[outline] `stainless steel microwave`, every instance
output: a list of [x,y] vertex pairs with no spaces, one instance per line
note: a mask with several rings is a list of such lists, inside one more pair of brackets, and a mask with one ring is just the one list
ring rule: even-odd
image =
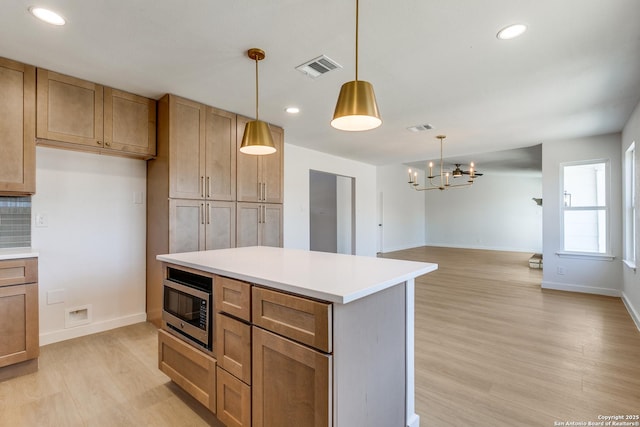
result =
[[167,277],[163,282],[163,307],[162,318],[166,322],[168,329],[178,336],[198,346],[213,352],[213,311],[212,307],[213,301],[213,279],[208,277],[178,269],[167,267]]

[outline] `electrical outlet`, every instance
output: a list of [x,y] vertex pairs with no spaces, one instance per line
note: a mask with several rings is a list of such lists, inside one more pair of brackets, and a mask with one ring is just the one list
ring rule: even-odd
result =
[[40,227],[45,228],[43,227],[48,227],[48,218],[46,214],[40,213],[35,215],[35,227]]
[[563,266],[558,266],[557,269],[557,274],[560,275],[565,275],[566,273],[566,268]]

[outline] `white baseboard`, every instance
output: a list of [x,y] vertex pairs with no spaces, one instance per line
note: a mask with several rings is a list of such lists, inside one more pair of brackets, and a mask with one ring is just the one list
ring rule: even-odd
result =
[[621,298],[637,328],[640,330],[640,314],[633,306],[628,298],[624,292],[622,292],[622,294]]
[[423,243],[415,243],[417,244],[412,244],[397,246],[388,247],[384,247],[382,253],[386,253],[398,251],[420,247],[425,246],[425,244]]
[[444,243],[431,242],[427,242],[424,246],[442,247],[449,248],[468,249],[487,250],[494,251],[511,252],[536,253],[542,253],[542,248],[536,249],[516,247],[496,246],[488,246],[468,244],[464,244],[460,245]]
[[135,314],[99,322],[94,322],[86,325],[65,329],[39,334],[40,346],[42,346],[75,338],[109,330],[146,321],[146,313]]
[[420,418],[417,414],[413,414],[407,422],[407,427],[420,427]]
[[548,289],[575,292],[594,294],[607,296],[620,297],[621,295],[620,290],[607,288],[586,286],[581,285],[561,283],[555,282],[543,281],[541,285],[542,289]]

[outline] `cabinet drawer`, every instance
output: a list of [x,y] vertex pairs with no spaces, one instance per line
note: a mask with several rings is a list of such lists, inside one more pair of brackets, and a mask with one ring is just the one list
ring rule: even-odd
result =
[[251,384],[251,326],[241,322],[218,312],[216,315],[216,340],[218,365],[241,380],[248,384]]
[[206,355],[188,344],[165,331],[158,330],[158,367],[179,386],[214,413],[216,412],[216,360]]
[[251,285],[248,283],[220,276],[215,276],[214,283],[214,302],[216,311],[227,313],[240,319],[251,322]]
[[228,427],[250,427],[251,423],[251,387],[219,367],[217,369],[217,418],[221,421]]
[[331,304],[312,300],[254,286],[252,292],[253,320],[254,324],[325,352],[332,352],[332,308]]
[[18,284],[33,283],[37,282],[38,277],[37,258],[23,258],[19,259],[7,260],[0,261],[0,286],[14,285]]

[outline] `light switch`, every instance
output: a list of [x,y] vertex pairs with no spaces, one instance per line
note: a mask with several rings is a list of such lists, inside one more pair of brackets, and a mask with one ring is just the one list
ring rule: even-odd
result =
[[48,218],[46,214],[45,214],[40,213],[35,215],[35,227],[48,227]]
[[136,204],[143,204],[143,193],[141,192],[134,192],[133,195],[133,203]]

